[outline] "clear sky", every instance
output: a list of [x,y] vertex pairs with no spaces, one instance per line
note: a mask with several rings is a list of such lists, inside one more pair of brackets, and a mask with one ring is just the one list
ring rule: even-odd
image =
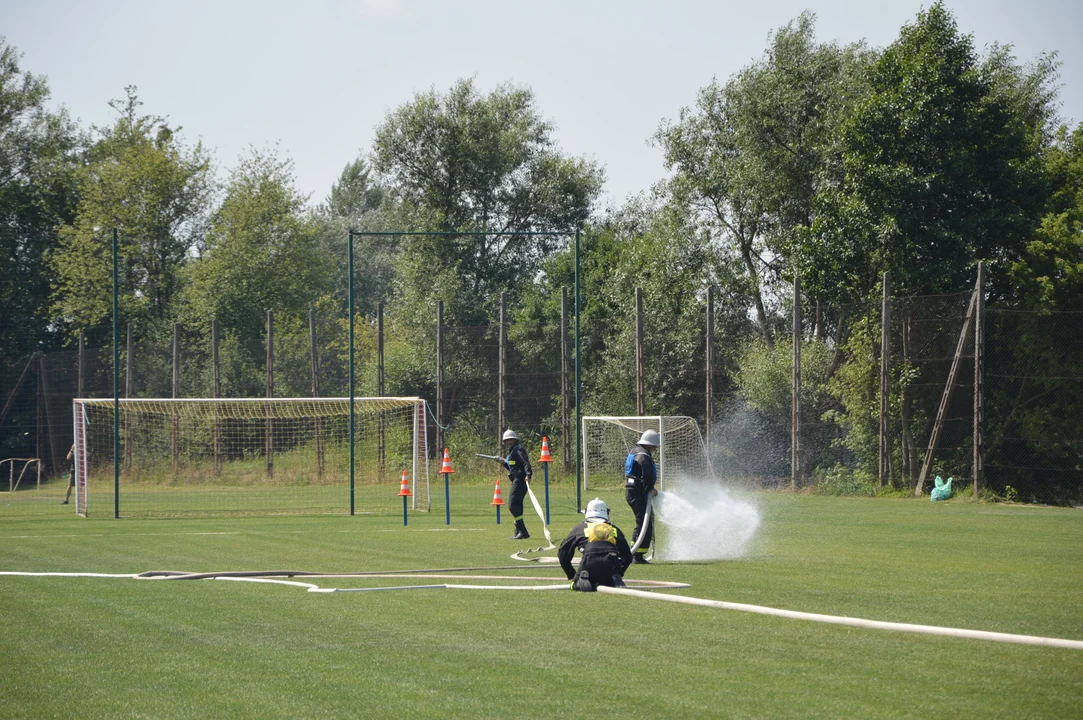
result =
[[[248,146],[280,145],[280,152],[294,160],[299,188],[320,202],[346,163],[370,148],[374,129],[387,113],[424,89],[446,90],[460,77],[473,77],[484,92],[507,80],[533,88],[542,115],[557,124],[556,138],[564,152],[592,157],[607,167],[607,202],[617,204],[665,176],[660,153],[648,140],[663,119],[674,118],[714,76],[724,80],[763,54],[770,33],[808,9],[817,14],[817,39],[884,47],[928,3],[915,0],[763,0],[759,2],[603,0],[551,0],[547,2],[398,0],[187,0],[180,2],[141,0],[3,0],[0,4],[0,33],[23,53],[22,68],[48,77],[54,104],[62,104],[84,124],[110,124],[116,115],[106,103],[136,84],[146,113],[167,116],[189,143],[199,139],[214,152],[220,172],[232,166]],[[972,34],[979,49],[990,43],[1014,44],[1018,59],[1029,61],[1045,50],[1060,53],[1062,119],[1083,122],[1083,2],[1076,0],[948,0],[962,32]]]

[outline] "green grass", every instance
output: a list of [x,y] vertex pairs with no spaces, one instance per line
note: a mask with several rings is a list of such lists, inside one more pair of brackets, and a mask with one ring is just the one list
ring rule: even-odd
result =
[[[308,483],[302,475],[292,475],[279,469],[273,478],[264,478],[262,484],[230,482],[238,475],[216,479],[210,474],[168,482],[137,482],[122,473],[120,511],[123,518],[164,518],[220,515],[282,515],[349,514],[350,498],[348,474],[341,472],[318,483]],[[75,513],[75,495],[73,491],[70,505],[60,504],[67,488],[67,477],[24,487],[13,493],[0,492],[0,521],[18,517],[67,517]],[[369,467],[359,468],[354,489],[355,512],[363,514],[377,513],[394,514],[401,512],[400,481],[399,471],[390,470],[376,481]],[[502,475],[493,463],[488,473],[459,472],[451,475],[450,490],[453,513],[496,515],[491,503],[496,478]],[[111,517],[115,514],[113,475],[98,474],[89,478],[88,515],[94,518]],[[445,499],[443,475],[432,472],[427,489],[417,481],[411,485],[419,508],[424,508],[427,501],[432,512],[444,517]],[[575,479],[555,472],[550,481],[551,507],[575,508]],[[530,484],[540,503],[544,503],[544,482],[539,473]],[[501,484],[506,498],[510,489],[505,475]]]
[[[295,587],[213,581],[0,577],[4,625],[0,638],[0,718],[593,717],[951,717],[1080,717],[1083,713],[1083,652],[867,630],[598,594],[431,590],[376,593],[314,594]],[[686,595],[822,613],[1083,640],[1083,515],[1080,510],[966,503],[759,494],[763,524],[748,557],[730,562],[634,566],[628,576],[690,582]],[[446,528],[442,512],[411,516],[409,528],[396,516],[125,520],[53,518],[0,519],[1,570],[118,572],[298,569],[329,572],[507,565],[514,548],[507,519],[500,527],[481,509],[463,508]],[[578,516],[554,511],[553,532],[562,536]],[[392,583],[341,578],[316,582],[341,587]],[[555,569],[532,565],[512,573],[560,576]],[[618,524],[631,531],[627,509],[614,495]]]

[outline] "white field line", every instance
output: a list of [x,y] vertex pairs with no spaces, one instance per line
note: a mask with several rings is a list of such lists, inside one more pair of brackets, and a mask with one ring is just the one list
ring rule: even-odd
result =
[[871,629],[892,630],[904,632],[1030,645],[1083,650],[1083,641],[935,626],[879,621],[842,616],[827,615],[786,610],[753,605],[647,592],[625,588],[599,587],[599,592],[732,610],[773,616]]

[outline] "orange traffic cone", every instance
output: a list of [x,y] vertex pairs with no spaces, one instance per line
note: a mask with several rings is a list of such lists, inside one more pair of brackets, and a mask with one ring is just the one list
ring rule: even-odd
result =
[[455,472],[452,467],[448,448],[444,448],[444,452],[442,465],[440,473],[445,474],[449,474]]
[[554,462],[550,453],[549,441],[547,437],[543,436],[541,451],[539,462],[544,463],[549,463]]
[[505,503],[503,499],[502,494],[501,486],[499,478],[496,481],[495,489],[493,499],[490,505],[497,506],[503,506]]
[[400,490],[399,495],[405,497],[412,496],[409,484],[407,471],[404,469],[402,472],[402,476]]

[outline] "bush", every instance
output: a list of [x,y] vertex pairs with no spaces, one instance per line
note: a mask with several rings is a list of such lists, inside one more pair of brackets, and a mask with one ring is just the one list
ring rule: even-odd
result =
[[876,495],[878,490],[875,480],[865,472],[854,470],[845,466],[837,464],[825,470],[818,471],[816,477],[816,493],[824,495],[864,495],[871,496]]

